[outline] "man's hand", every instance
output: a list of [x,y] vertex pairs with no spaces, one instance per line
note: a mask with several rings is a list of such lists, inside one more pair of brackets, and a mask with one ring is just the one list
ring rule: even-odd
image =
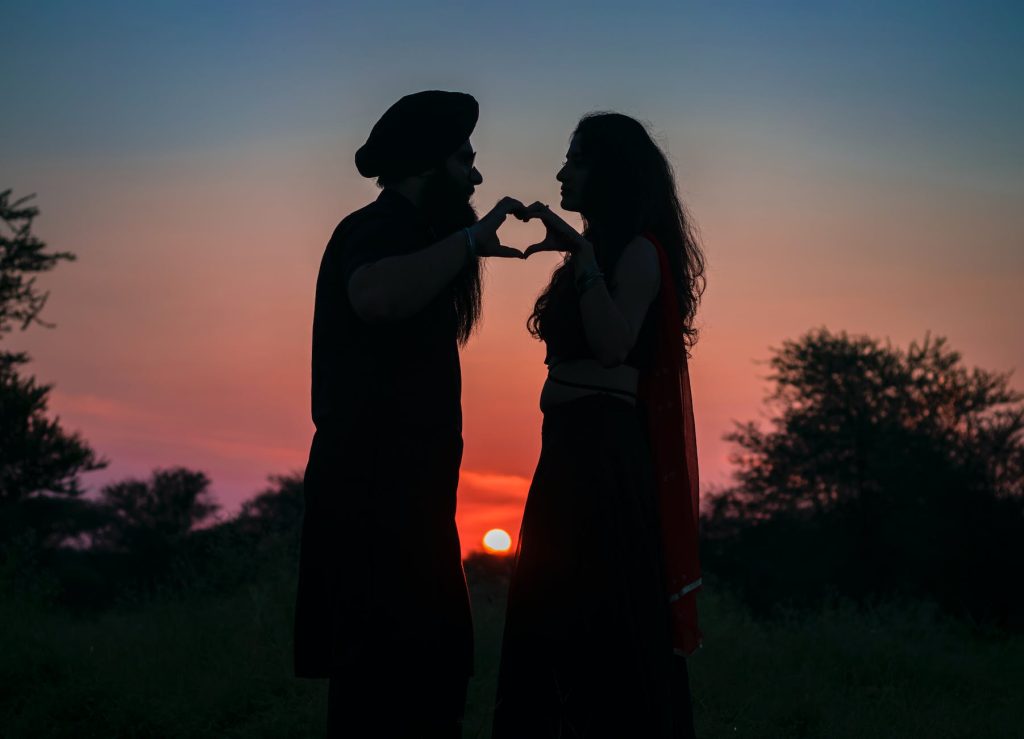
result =
[[545,251],[559,251],[573,253],[590,244],[567,223],[552,212],[548,206],[539,202],[535,202],[523,210],[522,214],[516,213],[517,217],[525,222],[535,218],[540,220],[546,228],[545,238],[541,241],[528,247],[525,252],[524,257],[528,257],[534,253]]
[[475,251],[478,256],[487,257],[525,258],[520,250],[500,244],[497,231],[510,213],[524,220],[526,209],[520,201],[510,197],[503,197],[494,208],[470,228],[475,244]]

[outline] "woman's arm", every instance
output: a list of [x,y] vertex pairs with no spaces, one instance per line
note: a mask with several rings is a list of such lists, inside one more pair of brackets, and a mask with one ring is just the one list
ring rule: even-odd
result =
[[613,367],[622,364],[635,343],[647,311],[657,292],[660,282],[659,261],[655,246],[647,239],[637,235],[625,248],[616,266],[614,276],[592,279],[596,275],[600,274],[592,245],[563,220],[553,213],[547,205],[537,202],[526,208],[518,217],[525,221],[539,218],[546,228],[545,239],[525,249],[525,256],[542,251],[566,251],[571,253],[577,286],[582,288],[579,300],[586,339],[597,360],[603,367]]
[[587,287],[588,276],[599,272],[592,244],[583,240],[573,254],[574,274],[579,286],[583,280],[584,289],[579,297],[582,320],[587,341],[597,360],[605,367],[619,366],[626,359],[634,345],[651,303],[656,296],[660,280],[659,262],[654,245],[645,238],[637,236],[626,246],[615,268],[614,275],[592,281]]

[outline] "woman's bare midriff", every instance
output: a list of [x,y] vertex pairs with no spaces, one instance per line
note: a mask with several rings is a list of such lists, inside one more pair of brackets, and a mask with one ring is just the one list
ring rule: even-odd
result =
[[[611,368],[603,367],[596,359],[579,359],[558,362],[549,367],[548,379],[544,383],[540,398],[540,408],[543,412],[556,405],[590,395],[605,394],[635,404],[634,397],[637,389],[638,373],[636,368],[626,365],[619,365]],[[552,378],[577,385],[588,385],[603,389],[580,388],[569,386],[552,381]],[[615,390],[629,394],[623,394]]]

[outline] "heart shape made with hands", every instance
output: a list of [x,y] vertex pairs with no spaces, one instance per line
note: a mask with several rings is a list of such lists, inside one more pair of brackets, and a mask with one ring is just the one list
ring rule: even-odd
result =
[[[544,251],[572,252],[584,242],[583,237],[571,226],[551,211],[547,205],[539,202],[526,206],[514,198],[506,197],[499,201],[494,208],[478,221],[473,228],[474,236],[478,243],[477,253],[483,256],[494,256],[528,258],[532,254]],[[531,245],[523,252],[500,243],[497,232],[510,214],[524,223],[537,219],[545,226],[545,235],[542,240]]]
[[584,241],[582,235],[560,217],[553,212],[548,205],[539,202],[535,202],[518,213],[512,214],[524,222],[532,220],[540,220],[545,228],[545,235],[542,240],[527,247],[524,253],[524,258],[528,258],[532,254],[545,251],[574,252]]

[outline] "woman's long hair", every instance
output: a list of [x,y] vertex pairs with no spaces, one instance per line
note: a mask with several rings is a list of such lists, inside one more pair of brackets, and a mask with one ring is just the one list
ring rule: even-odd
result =
[[[587,174],[581,197],[581,212],[584,222],[584,235],[594,246],[599,267],[609,278],[626,245],[635,237],[645,232],[654,233],[667,252],[684,327],[684,341],[688,349],[696,342],[697,332],[693,324],[699,302],[705,287],[704,257],[696,232],[678,196],[671,165],[643,125],[634,119],[620,113],[592,113],[581,118],[574,133]],[[569,319],[578,308],[578,298],[574,287],[571,261],[568,257],[554,272],[550,283],[539,296],[527,324],[530,334],[547,342],[563,331],[578,330]]]

